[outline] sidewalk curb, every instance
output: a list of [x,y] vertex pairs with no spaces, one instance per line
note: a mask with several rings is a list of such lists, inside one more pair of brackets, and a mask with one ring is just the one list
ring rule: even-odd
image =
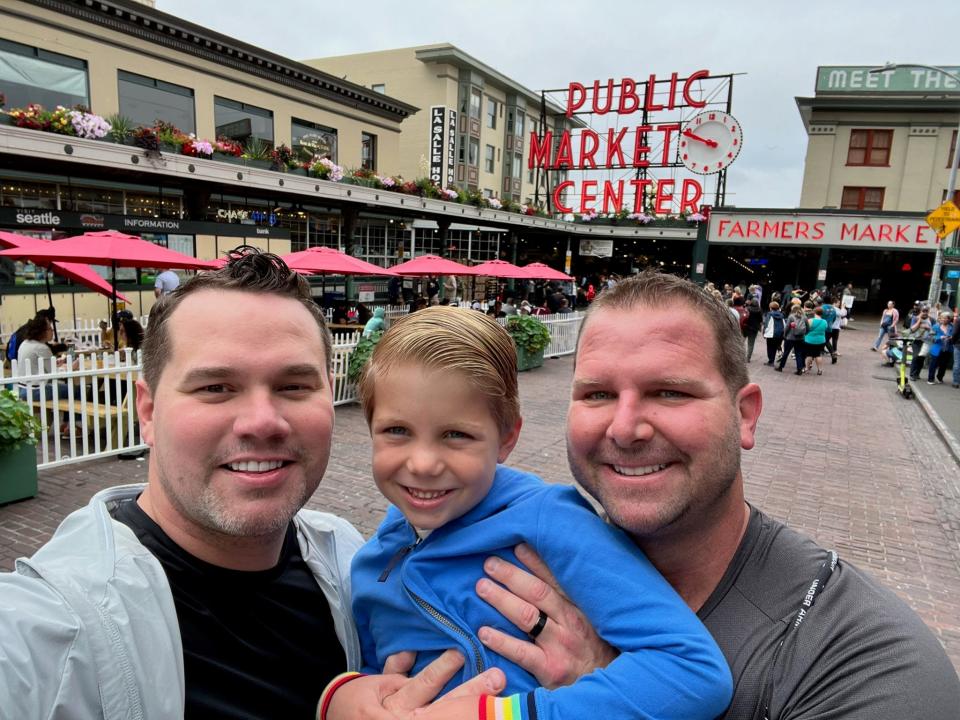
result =
[[953,434],[929,402],[924,396],[917,383],[912,383],[915,397],[930,421],[948,447],[957,462],[960,463],[960,441]]

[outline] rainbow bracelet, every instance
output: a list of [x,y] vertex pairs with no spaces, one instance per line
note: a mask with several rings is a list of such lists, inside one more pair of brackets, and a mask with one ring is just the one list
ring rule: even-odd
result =
[[484,695],[479,698],[478,715],[478,720],[536,720],[537,716],[533,693],[527,693],[526,698],[526,714],[519,695],[513,695],[504,698]]

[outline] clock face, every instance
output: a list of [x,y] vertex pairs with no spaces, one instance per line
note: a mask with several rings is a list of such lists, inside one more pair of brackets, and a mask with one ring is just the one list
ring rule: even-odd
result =
[[687,168],[698,174],[712,174],[723,170],[735,160],[742,146],[742,132],[739,122],[728,113],[710,110],[700,113],[689,120],[683,127],[679,140],[679,149],[680,159]]

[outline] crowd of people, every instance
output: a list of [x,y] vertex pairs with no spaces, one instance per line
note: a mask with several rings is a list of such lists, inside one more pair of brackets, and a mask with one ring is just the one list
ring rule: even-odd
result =
[[926,384],[943,384],[947,372],[952,371],[952,387],[960,390],[960,322],[956,322],[955,313],[936,304],[932,307],[925,302],[917,301],[902,319],[894,301],[889,301],[882,314],[877,337],[871,349],[882,354],[884,364],[891,366],[901,362],[909,364],[909,376],[911,380],[919,381],[925,366],[927,371]]
[[[940,643],[906,604],[866,573],[746,503],[740,453],[753,447],[763,394],[747,375],[747,345],[740,323],[714,294],[674,276],[646,273],[597,292],[581,328],[567,415],[567,451],[572,474],[607,513],[605,525],[575,493],[504,466],[521,429],[515,357],[500,325],[457,309],[430,308],[395,323],[384,335],[360,384],[372,439],[373,481],[394,506],[369,544],[341,517],[303,509],[327,470],[332,438],[331,337],[304,281],[274,256],[249,250],[233,256],[224,268],[192,278],[153,307],[143,347],[136,408],[149,453],[147,483],[105,489],[68,517],[46,545],[0,578],[0,713],[19,718],[142,717],[459,719],[629,717],[899,720],[904,717],[954,717],[960,704],[960,682]],[[470,344],[458,336],[464,321],[471,325]]]

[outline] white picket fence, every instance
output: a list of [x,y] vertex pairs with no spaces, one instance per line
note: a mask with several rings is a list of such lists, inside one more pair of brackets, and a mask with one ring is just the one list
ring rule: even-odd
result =
[[[43,469],[147,449],[140,435],[136,413],[134,384],[141,372],[139,353],[128,350],[69,356],[61,363],[54,358],[38,362],[39,367],[32,367],[30,361],[14,362],[9,370],[0,365],[0,387],[7,387],[23,397],[41,424],[42,430],[38,444],[38,467]],[[359,333],[335,333],[333,337],[331,363],[334,378],[333,405],[342,405],[357,401],[356,386],[347,379],[350,357],[360,338]],[[580,312],[537,317],[550,331],[551,341],[544,353],[545,357],[556,357],[573,353],[583,316]]]

